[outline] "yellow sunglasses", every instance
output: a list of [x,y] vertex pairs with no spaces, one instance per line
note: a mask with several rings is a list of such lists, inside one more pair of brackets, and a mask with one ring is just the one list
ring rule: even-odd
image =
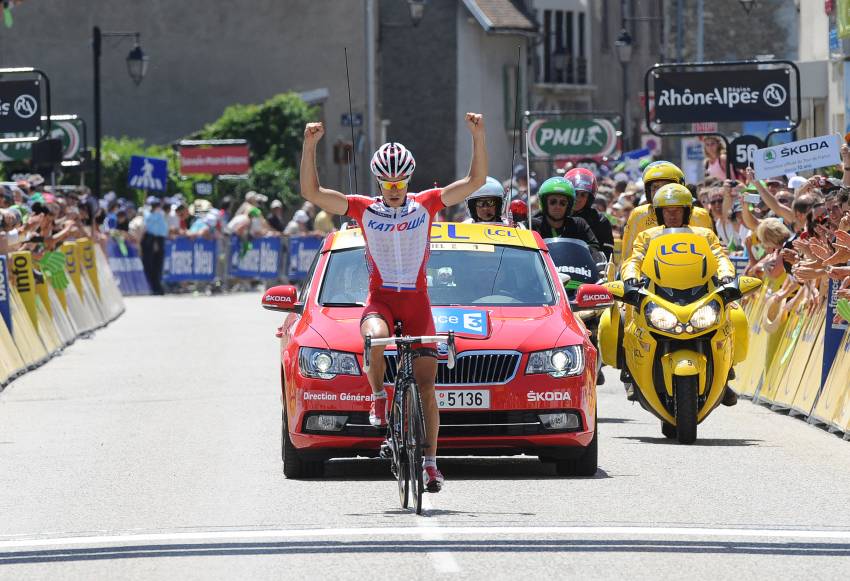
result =
[[403,190],[407,188],[409,182],[409,178],[404,180],[394,181],[389,181],[377,180],[381,188],[388,191],[397,190]]

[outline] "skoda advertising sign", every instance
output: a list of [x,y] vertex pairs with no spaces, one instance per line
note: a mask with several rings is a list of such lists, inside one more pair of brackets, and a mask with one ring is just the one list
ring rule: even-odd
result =
[[655,73],[654,89],[655,95],[655,111],[654,121],[659,124],[674,123],[769,121],[791,119],[791,108],[790,75],[788,69],[752,70],[710,70],[688,72],[660,70]]
[[41,124],[40,86],[38,80],[29,80],[25,81],[0,81],[0,133],[27,132],[35,132],[39,131]]
[[529,125],[529,148],[532,155],[538,157],[574,156],[583,158],[601,156],[609,156],[614,153],[617,145],[617,139],[616,130],[612,122],[606,119],[597,118],[595,119],[540,119],[533,122]]

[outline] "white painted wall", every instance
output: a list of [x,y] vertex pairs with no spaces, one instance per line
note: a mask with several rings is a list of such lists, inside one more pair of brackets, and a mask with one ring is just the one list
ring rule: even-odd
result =
[[[462,117],[467,112],[479,112],[485,115],[489,161],[489,174],[501,181],[508,179],[511,162],[511,134],[505,130],[505,119],[503,85],[503,66],[516,64],[517,45],[522,46],[521,67],[526,63],[526,39],[520,36],[487,34],[465,7],[461,6],[458,11],[457,32],[457,64],[458,68],[457,101],[458,120],[456,126],[456,173],[458,177],[465,176],[469,169],[472,142]],[[517,161],[520,156],[519,142],[517,148]]]

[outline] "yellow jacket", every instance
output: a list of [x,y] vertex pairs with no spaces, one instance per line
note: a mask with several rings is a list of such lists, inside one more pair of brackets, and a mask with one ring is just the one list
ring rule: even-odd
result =
[[[634,209],[631,213],[623,233],[622,240],[621,260],[624,261],[628,259],[631,254],[633,245],[638,235],[649,228],[658,226],[655,212],[651,204],[643,204]],[[688,225],[705,228],[714,231],[713,222],[708,212],[704,208],[693,207]]]
[[[638,234],[633,246],[631,255],[624,263],[621,270],[621,277],[624,280],[641,278],[641,267],[651,241],[665,229],[661,225],[643,231]],[[718,264],[716,276],[721,279],[725,277],[733,277],[737,274],[735,267],[727,255],[725,250],[716,234],[707,228],[688,226],[693,233],[701,235],[707,239]]]

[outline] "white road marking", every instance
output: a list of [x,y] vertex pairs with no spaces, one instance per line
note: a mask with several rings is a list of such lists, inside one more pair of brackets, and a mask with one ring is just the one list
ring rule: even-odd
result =
[[[415,537],[423,535],[422,526],[409,527],[383,527],[304,529],[238,530],[228,531],[153,533],[89,536],[77,536],[0,540],[0,550],[79,546],[93,546],[117,544],[139,544],[205,542],[233,542],[251,540],[263,540],[270,541],[288,539],[392,536],[390,537]],[[496,527],[482,526],[478,527],[439,527],[439,534],[443,536],[528,536],[566,536],[581,537],[607,535],[631,537],[696,537],[792,539],[850,541],[850,530],[815,530],[793,529],[664,527],[620,526],[539,526]]]
[[[434,568],[441,573],[456,573],[460,571],[460,567],[451,552],[445,551],[437,551],[427,553],[428,557],[432,560]],[[430,521],[420,517],[416,524],[421,531],[423,540],[445,540],[445,537],[436,521]],[[422,500],[423,513],[427,511],[433,510],[434,507],[430,500],[429,495],[425,493]]]

